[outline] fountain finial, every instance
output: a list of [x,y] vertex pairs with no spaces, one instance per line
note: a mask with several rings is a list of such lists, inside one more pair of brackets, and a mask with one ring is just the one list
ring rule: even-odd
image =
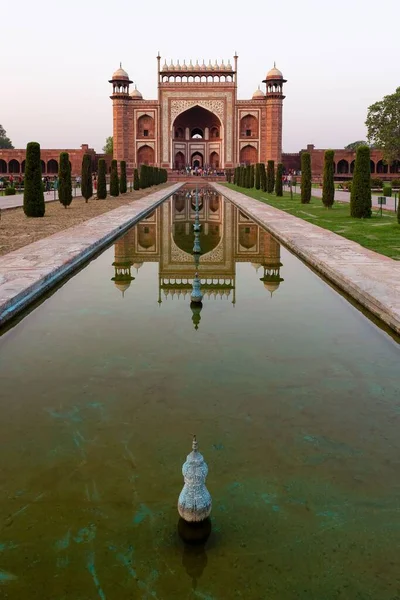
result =
[[205,482],[208,472],[208,467],[203,457],[197,449],[198,445],[196,437],[194,434],[192,444],[192,451],[187,457],[187,459],[182,468],[182,472],[184,479],[184,485],[179,497],[178,504],[178,511],[183,520],[190,523],[198,523],[207,519],[211,513],[212,503],[211,497],[206,487]]

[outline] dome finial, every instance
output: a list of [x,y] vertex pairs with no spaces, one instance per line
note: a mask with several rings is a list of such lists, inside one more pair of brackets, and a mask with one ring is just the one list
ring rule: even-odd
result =
[[193,434],[192,449],[193,451],[197,451],[198,447],[197,439],[196,438],[196,434]]
[[120,68],[122,68],[122,62],[120,60]]

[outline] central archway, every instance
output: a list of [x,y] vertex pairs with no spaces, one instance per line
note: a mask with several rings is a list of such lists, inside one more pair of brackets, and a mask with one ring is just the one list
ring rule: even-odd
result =
[[187,165],[193,168],[206,168],[211,167],[210,160],[211,154],[213,157],[213,163],[218,162],[218,166],[223,166],[224,158],[223,131],[223,126],[219,117],[213,112],[197,104],[180,113],[172,123],[171,130],[171,148],[172,166],[177,166],[177,154],[181,160],[182,155],[186,157]]
[[202,153],[198,151],[195,151],[191,156],[191,166],[193,169],[198,168],[203,168],[204,164],[204,158]]

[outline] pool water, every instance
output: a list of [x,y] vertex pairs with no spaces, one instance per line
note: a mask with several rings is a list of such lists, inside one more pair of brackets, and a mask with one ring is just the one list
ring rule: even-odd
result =
[[[193,256],[194,199],[184,189],[129,231],[0,338],[1,470],[0,597],[12,600],[177,599],[212,600],[233,599],[267,600],[400,599],[400,436],[399,345],[232,204],[207,189],[200,195],[201,255],[197,266]],[[185,547],[178,535],[177,499],[183,484],[181,470],[195,432],[209,469],[207,486],[213,498],[212,533],[204,547]],[[201,310],[190,306],[190,293],[197,268],[204,296]]]

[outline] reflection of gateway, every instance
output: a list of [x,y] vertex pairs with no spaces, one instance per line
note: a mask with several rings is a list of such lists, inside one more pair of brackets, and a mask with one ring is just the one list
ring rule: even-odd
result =
[[[202,253],[198,269],[202,291],[204,298],[229,298],[235,304],[235,289],[236,285],[235,266],[237,262],[250,262],[257,269],[263,268],[263,276],[261,280],[271,293],[277,289],[281,281],[280,274],[280,245],[272,236],[261,228],[232,204],[222,199],[220,195],[204,190],[199,190],[199,220],[202,228],[198,234]],[[159,303],[163,291],[166,299],[183,296],[189,300],[192,289],[194,274],[193,250],[194,238],[193,224],[195,220],[195,206],[191,191],[185,189],[157,208],[151,215],[134,227],[115,243],[115,265],[129,264],[133,266],[140,265],[144,262],[159,262]],[[124,285],[131,283],[126,279]]]

